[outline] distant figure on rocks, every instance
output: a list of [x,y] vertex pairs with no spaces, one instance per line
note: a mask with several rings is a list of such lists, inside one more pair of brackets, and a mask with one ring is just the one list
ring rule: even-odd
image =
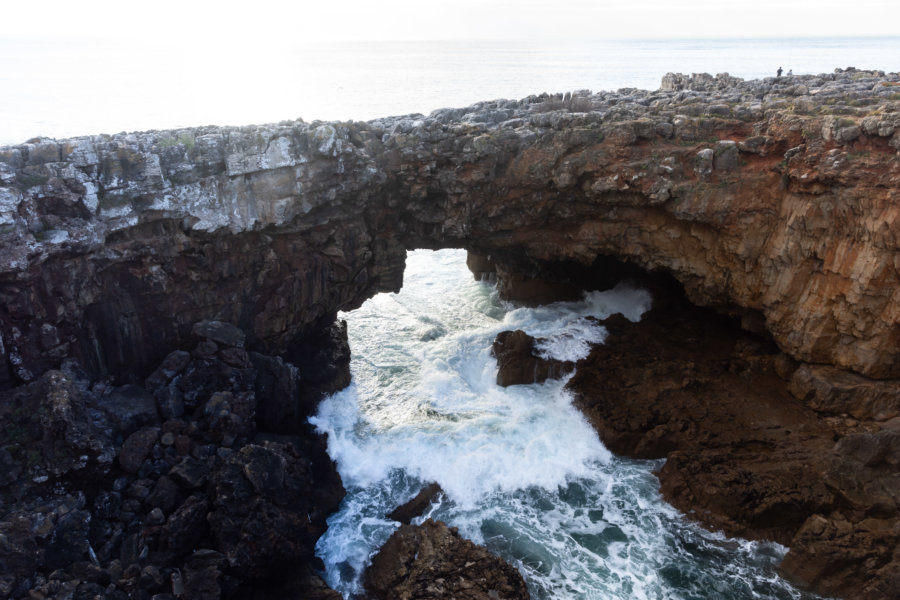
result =
[[788,79],[789,78],[793,76],[793,74],[792,69],[790,69],[787,74]]
[[779,66],[779,67],[777,70],[776,78],[780,78],[782,74],[783,70],[781,66]]

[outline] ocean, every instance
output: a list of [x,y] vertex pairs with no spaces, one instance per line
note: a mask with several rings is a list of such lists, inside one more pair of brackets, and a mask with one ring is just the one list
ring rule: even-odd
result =
[[218,44],[191,44],[190,34],[152,44],[31,38],[0,38],[0,145],[16,144],[37,136],[62,137],[207,125],[236,126],[302,118],[306,120],[367,120],[384,116],[428,112],[439,108],[467,106],[479,101],[587,89],[595,91],[632,87],[656,89],[666,72],[725,72],[744,78],[773,76],[779,66],[796,74],[829,72],[846,66],[894,71],[900,70],[900,37],[872,38],[701,40],[664,40],[523,42],[333,43],[322,44],[260,45],[229,38]]
[[349,599],[362,596],[361,577],[369,559],[399,525],[385,516],[430,482],[439,482],[446,496],[425,515],[458,527],[462,535],[482,544],[520,569],[535,600],[687,600],[814,599],[778,577],[777,566],[787,549],[774,543],[744,541],[704,530],[662,501],[654,473],[663,461],[631,460],[612,455],[574,405],[563,380],[504,388],[496,385],[496,363],[489,350],[499,331],[518,329],[547,340],[540,349],[548,356],[572,361],[587,355],[591,343],[602,343],[607,331],[595,321],[618,312],[635,321],[653,304],[648,292],[620,285],[609,291],[588,293],[582,300],[531,308],[514,307],[499,300],[493,284],[475,281],[465,264],[465,250],[416,250],[408,253],[403,290],[396,294],[380,294],[346,315],[352,353],[352,385],[323,401],[311,422],[328,436],[329,453],[336,462],[348,493],[317,546],[329,584]]
[[[583,301],[525,309],[501,303],[490,283],[475,282],[466,269],[463,250],[409,252],[404,289],[398,294],[381,294],[347,315],[353,360],[351,387],[323,401],[312,422],[329,436],[329,448],[349,493],[317,547],[329,583],[350,599],[361,592],[360,576],[368,560],[398,525],[384,516],[432,480],[440,483],[447,495],[428,515],[458,527],[461,533],[506,558],[521,571],[535,599],[812,599],[778,577],[777,564],[787,549],[775,544],[743,541],[703,530],[663,502],[653,472],[661,462],[628,460],[612,455],[571,402],[562,381],[502,389],[494,384],[496,365],[488,350],[498,331],[518,328],[549,339],[547,355],[575,360],[605,338],[603,328],[582,318],[621,312],[636,320],[652,301],[644,291],[624,288],[588,295]],[[359,120],[469,105],[484,100],[588,89],[595,91],[631,87],[655,89],[666,72],[726,72],[744,78],[772,77],[779,66],[796,74],[830,72],[840,66],[900,71],[900,37],[857,39],[662,40],[535,43],[366,43],[247,47],[232,39],[229,45],[198,47],[172,42],[124,48],[111,42],[82,43],[63,39],[0,39],[0,144],[18,144],[36,136],[62,137],[206,125],[243,125],[292,119]]]

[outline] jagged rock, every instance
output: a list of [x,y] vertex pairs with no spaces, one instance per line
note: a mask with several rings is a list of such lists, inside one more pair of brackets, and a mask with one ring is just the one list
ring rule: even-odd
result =
[[183,459],[176,465],[171,470],[168,475],[174,481],[187,490],[195,490],[204,486],[210,477],[211,469],[209,465],[203,461],[190,456]]
[[135,385],[127,385],[113,390],[108,394],[100,398],[98,402],[99,406],[109,418],[118,434],[127,437],[142,427],[159,424],[159,417],[154,397],[143,388]]
[[[644,458],[667,458],[658,474],[663,495],[677,507],[711,527],[742,536],[774,539],[792,548],[781,569],[789,577],[824,593],[864,598],[879,596],[860,592],[863,588],[882,589],[898,564],[893,552],[900,529],[900,428],[892,421],[865,424],[876,430],[872,433],[842,419],[826,420],[804,402],[806,394],[797,392],[798,380],[806,386],[811,374],[793,376],[789,383],[775,373],[779,355],[765,341],[740,332],[736,322],[690,306],[672,291],[656,290],[653,308],[636,324],[616,315],[603,322],[609,333],[604,345],[594,347],[589,357],[581,362],[569,386],[606,446],[617,453]],[[834,397],[866,396],[853,375],[839,389],[822,388]],[[819,399],[827,394],[812,385]]]
[[[337,494],[327,487],[327,481],[315,477],[314,461],[323,461],[323,457],[309,457],[299,453],[294,445],[266,441],[261,445],[247,445],[231,456],[215,474],[213,506],[208,518],[212,534],[227,557],[230,567],[240,574],[257,577],[276,572],[287,565],[303,563],[312,559],[315,542],[326,529],[325,517],[337,508],[343,489]],[[325,456],[324,461],[331,464]]]
[[[427,116],[378,119],[367,123],[285,123],[249,128],[214,128],[36,141],[0,151],[4,175],[14,186],[4,193],[0,297],[7,311],[0,319],[6,381],[32,379],[70,357],[78,358],[89,376],[142,377],[168,353],[194,343],[193,326],[201,320],[229,323],[246,332],[247,349],[290,356],[291,348],[322,333],[340,309],[352,308],[376,292],[399,289],[406,248],[466,247],[494,258],[518,252],[536,265],[570,260],[586,266],[603,254],[675,275],[696,303],[714,306],[728,304],[762,312],[767,329],[786,353],[804,362],[829,364],[873,377],[900,377],[900,355],[894,339],[894,280],[886,267],[896,259],[890,224],[897,218],[889,195],[897,184],[898,74],[872,70],[745,81],[722,74],[667,75],[659,91],[640,90],[491,102]],[[181,135],[196,141],[190,153],[165,142]],[[221,345],[241,344],[240,337],[224,336]],[[736,160],[731,141],[746,153]]]
[[489,553],[486,549],[460,537],[455,528],[449,528],[442,522],[429,519],[419,526],[403,525],[393,534],[374,557],[364,576],[365,588],[376,598],[387,600],[407,598],[486,600],[499,598],[510,599],[528,599],[530,595],[525,584],[517,570],[502,559]]
[[137,473],[158,439],[159,433],[159,428],[146,428],[135,432],[128,437],[123,444],[120,450],[118,458],[119,463],[123,470],[129,473]]
[[207,534],[209,527],[206,517],[210,507],[209,501],[203,495],[195,494],[187,498],[169,517],[160,535],[160,544],[166,550],[177,554],[181,554],[191,549]]
[[438,483],[432,483],[422,488],[418,494],[409,501],[398,507],[388,514],[387,518],[408,525],[412,519],[421,516],[438,498],[444,492]]
[[535,346],[536,340],[521,330],[500,332],[497,336],[492,347],[492,353],[497,359],[498,365],[497,384],[504,387],[512,385],[538,383],[542,382],[549,378],[558,378],[574,370],[574,362],[543,358],[537,355]]
[[900,416],[900,384],[896,381],[876,381],[848,372],[820,365],[802,365],[793,372],[790,382],[790,390],[793,395],[818,411],[833,415],[849,414],[858,419],[871,419],[883,421]]
[[245,333],[240,329],[232,324],[220,321],[202,321],[193,326],[193,333],[198,336],[229,347],[238,348],[243,348],[245,340]]

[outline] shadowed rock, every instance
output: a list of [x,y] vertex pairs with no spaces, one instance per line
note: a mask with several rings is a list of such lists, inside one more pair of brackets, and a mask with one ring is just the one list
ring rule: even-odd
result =
[[439,484],[435,483],[431,483],[423,488],[414,498],[400,506],[387,515],[387,518],[408,525],[412,519],[421,516],[438,498],[443,492]]

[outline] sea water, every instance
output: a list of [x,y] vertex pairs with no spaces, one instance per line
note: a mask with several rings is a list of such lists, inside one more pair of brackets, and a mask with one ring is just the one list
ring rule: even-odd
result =
[[361,575],[372,556],[399,525],[385,516],[431,481],[439,483],[445,494],[425,515],[458,527],[461,534],[505,558],[523,574],[534,599],[770,599],[809,598],[777,577],[776,566],[787,549],[776,544],[744,541],[705,531],[662,501],[653,471],[663,463],[613,457],[573,403],[563,380],[502,388],[496,384],[497,365],[489,350],[499,331],[518,329],[545,340],[540,349],[546,356],[573,361],[586,355],[591,344],[602,343],[607,332],[597,320],[618,312],[634,322],[653,304],[648,292],[622,284],[609,291],[587,293],[581,301],[518,309],[499,301],[493,284],[475,281],[465,265],[464,250],[408,252],[404,286],[398,294],[380,294],[346,315],[352,353],[350,387],[324,400],[311,422],[328,437],[329,452],[336,462],[348,494],[317,546],[329,584],[349,598],[362,594]]
[[653,40],[603,40],[608,23],[598,23],[597,41],[331,43],[249,44],[230,38],[193,45],[190,35],[155,44],[123,43],[57,38],[0,38],[0,145],[20,143],[37,136],[61,137],[206,125],[232,126],[276,122],[287,119],[365,120],[392,115],[430,112],[439,108],[468,106],[479,101],[587,89],[595,91],[633,87],[656,90],[666,72],[726,72],[744,78],[773,77],[778,67],[800,73],[831,73],[838,66],[900,71],[900,37],[856,38]]

